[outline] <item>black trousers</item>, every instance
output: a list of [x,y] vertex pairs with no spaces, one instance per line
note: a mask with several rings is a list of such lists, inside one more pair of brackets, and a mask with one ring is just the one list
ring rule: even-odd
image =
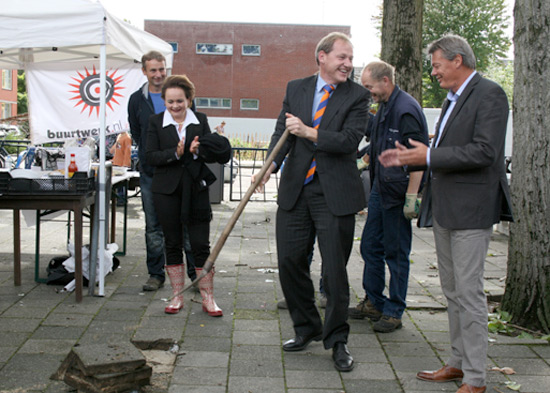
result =
[[[304,187],[295,207],[289,211],[279,208],[277,212],[276,231],[279,273],[282,288],[294,326],[295,334],[300,335],[308,335],[322,330],[324,347],[329,350],[338,342],[348,343],[349,326],[347,322],[349,302],[349,287],[346,267],[352,248],[355,223],[355,215],[335,216],[329,211],[317,175],[312,182]],[[327,299],[324,325],[315,304],[314,287],[310,274],[308,255],[314,243],[316,234],[322,261],[322,280]]]
[[184,227],[186,227],[188,233],[195,265],[198,268],[202,268],[210,253],[209,232],[210,224],[209,220],[205,221],[201,221],[191,220],[187,222],[183,222],[181,218],[182,214],[182,198],[183,192],[187,192],[183,178],[173,194],[168,194],[154,193],[154,202],[157,215],[163,231],[165,243],[166,257],[166,265],[182,264],[184,251]]

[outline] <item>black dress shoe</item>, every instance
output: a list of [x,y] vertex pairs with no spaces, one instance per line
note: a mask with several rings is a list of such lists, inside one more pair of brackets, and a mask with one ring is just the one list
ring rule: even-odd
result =
[[337,342],[333,348],[333,354],[332,356],[334,361],[334,365],[337,370],[344,372],[348,372],[352,370],[354,366],[354,362],[352,357],[348,349],[346,344],[341,342]]
[[309,345],[311,341],[320,341],[322,338],[322,333],[312,333],[314,334],[303,336],[297,334],[294,338],[287,341],[283,344],[283,350],[288,352],[299,351],[304,350]]

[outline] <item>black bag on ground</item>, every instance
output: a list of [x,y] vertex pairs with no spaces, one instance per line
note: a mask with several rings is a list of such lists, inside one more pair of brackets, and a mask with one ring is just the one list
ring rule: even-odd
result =
[[[51,259],[46,268],[47,274],[47,285],[62,285],[64,286],[70,283],[74,278],[74,272],[69,272],[64,268],[63,262],[69,258],[69,256],[58,256]],[[120,266],[120,261],[117,257],[113,255],[113,260],[112,273]],[[83,285],[88,286],[89,280],[85,277],[83,277]]]
[[70,257],[68,256],[56,256],[50,260],[46,268],[47,274],[47,285],[61,285],[65,286],[74,279],[74,273],[69,273],[63,265],[64,261]]

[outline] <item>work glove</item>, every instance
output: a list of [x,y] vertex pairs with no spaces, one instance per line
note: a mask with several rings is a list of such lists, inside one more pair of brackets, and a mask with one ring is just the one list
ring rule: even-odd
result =
[[364,158],[360,158],[358,159],[357,160],[357,167],[360,171],[366,168],[368,168],[369,164],[362,159]]
[[405,199],[405,201],[403,209],[403,213],[406,219],[411,220],[418,217],[420,204],[419,203],[416,193],[412,194],[407,193]]

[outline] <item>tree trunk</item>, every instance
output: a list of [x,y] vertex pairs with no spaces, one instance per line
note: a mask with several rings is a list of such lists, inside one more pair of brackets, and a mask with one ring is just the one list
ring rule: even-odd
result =
[[423,0],[384,0],[383,5],[382,36],[381,59],[395,67],[396,71],[396,82],[399,87],[410,94],[422,105],[422,24]]
[[548,47],[550,40],[550,2],[546,0],[516,0],[514,12],[515,24],[514,40],[515,48],[513,126],[513,160],[512,189],[515,223],[511,224],[506,287],[502,308],[511,314],[513,322],[535,330],[541,329],[550,334],[550,155],[550,57]]

